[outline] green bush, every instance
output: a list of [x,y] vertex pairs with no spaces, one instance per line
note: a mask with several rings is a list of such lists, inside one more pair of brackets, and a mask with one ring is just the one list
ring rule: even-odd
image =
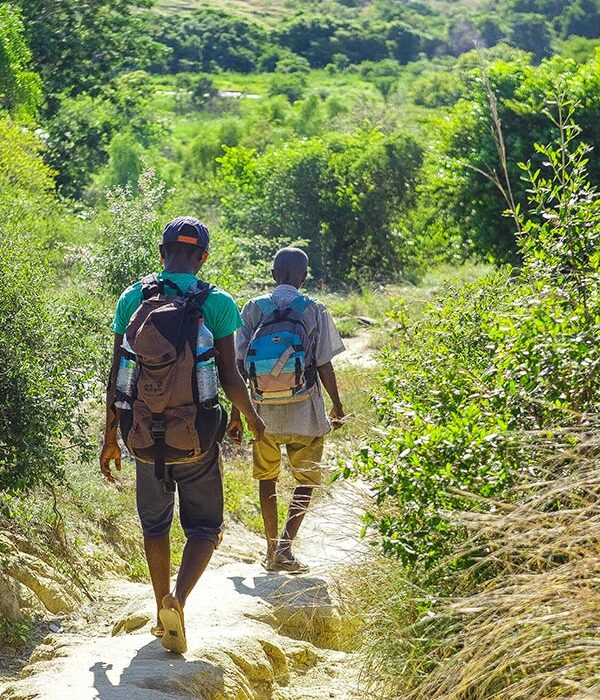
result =
[[302,73],[299,72],[278,73],[274,74],[271,80],[269,88],[269,96],[284,95],[292,103],[297,101],[303,96],[306,85],[306,80]]
[[363,286],[373,280],[373,275],[382,278],[397,276],[414,262],[414,254],[396,223],[400,208],[410,202],[413,181],[421,160],[420,148],[412,137],[400,132],[387,136],[376,130],[365,129],[349,136],[335,135],[288,143],[284,148],[271,148],[259,156],[254,150],[240,147],[227,150],[222,160],[217,184],[221,193],[222,220],[226,229],[243,238],[251,237],[258,232],[269,237],[291,240],[307,239],[313,273],[319,281],[326,280],[330,283],[354,281]]
[[103,287],[114,296],[119,296],[125,288],[137,281],[144,275],[157,270],[159,266],[158,246],[161,240],[161,232],[164,225],[161,216],[161,209],[165,195],[165,185],[157,179],[153,170],[147,169],[142,172],[135,186],[129,183],[122,187],[118,186],[107,194],[108,221],[102,228],[97,254],[97,262]]
[[[413,218],[416,230],[424,235],[461,239],[468,252],[500,262],[519,263],[520,255],[516,240],[516,227],[513,219],[502,215],[507,207],[506,200],[493,180],[494,173],[503,173],[503,163],[495,138],[496,128],[480,68],[476,68],[476,57],[461,57],[467,98],[457,101],[449,115],[435,115],[429,129],[430,139],[418,185],[418,202]],[[548,143],[556,139],[556,127],[541,114],[548,100],[557,101],[562,92],[568,99],[580,102],[577,119],[583,131],[579,138],[594,147],[600,142],[599,58],[582,65],[558,57],[545,61],[538,67],[531,67],[525,58],[495,61],[486,70],[497,104],[497,115],[503,129],[508,173],[515,202],[522,208],[527,208],[527,184],[517,163],[532,158],[536,167],[541,167],[543,158],[535,152],[534,143]],[[593,184],[600,184],[600,170],[597,159],[590,159],[588,176]],[[474,69],[470,71],[468,58]]]
[[[447,291],[417,321],[411,321],[400,309],[394,344],[387,348],[381,380],[375,398],[382,424],[378,436],[358,457],[356,469],[375,486],[379,507],[369,515],[369,522],[378,529],[384,550],[411,564],[431,565],[452,551],[460,532],[448,516],[454,510],[480,509],[481,498],[495,498],[524,474],[534,474],[543,454],[569,444],[563,428],[586,423],[587,417],[598,410],[600,403],[600,355],[596,340],[600,331],[600,256],[597,245],[600,234],[600,199],[587,174],[588,148],[577,144],[580,129],[571,122],[572,110],[564,101],[551,116],[561,135],[558,145],[536,147],[545,164],[540,171],[530,164],[523,166],[530,184],[530,217],[521,217],[517,225],[522,232],[519,243],[524,260],[524,270],[497,274],[481,283]],[[540,430],[545,439],[534,443],[526,437]]]
[[3,2],[0,6],[0,108],[6,109],[16,116],[23,118],[30,118],[35,117],[40,107],[42,100],[41,80],[38,74],[30,70],[31,52],[24,37],[24,29],[21,13],[13,6]]
[[[0,351],[3,358],[3,367],[0,378],[0,490],[10,494],[25,490],[41,483],[49,483],[62,477],[64,464],[72,451],[87,444],[85,412],[81,410],[82,402],[90,396],[95,365],[99,350],[93,340],[97,322],[93,303],[74,296],[62,297],[55,292],[55,280],[47,259],[33,235],[27,236],[17,233],[0,220],[0,274],[3,280],[3,292],[0,298]],[[35,214],[30,214],[30,226],[35,230]]]

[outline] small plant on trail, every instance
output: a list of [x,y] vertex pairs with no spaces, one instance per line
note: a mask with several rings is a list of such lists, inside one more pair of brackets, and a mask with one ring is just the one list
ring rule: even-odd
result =
[[33,626],[31,618],[26,615],[18,619],[14,620],[6,618],[0,620],[0,645],[18,648],[27,645],[32,641],[33,635]]

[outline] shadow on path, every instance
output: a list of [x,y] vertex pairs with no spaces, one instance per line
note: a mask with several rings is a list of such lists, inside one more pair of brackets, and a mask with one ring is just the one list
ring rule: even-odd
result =
[[333,605],[329,592],[327,583],[323,578],[305,576],[295,577],[270,574],[252,577],[253,586],[248,585],[245,578],[241,576],[233,576],[229,577],[233,583],[237,592],[243,594],[261,598],[274,607],[320,607]]
[[93,687],[97,690],[96,700],[127,700],[168,698],[186,691],[189,686],[202,691],[201,697],[190,691],[190,696],[211,698],[223,696],[225,688],[223,670],[211,663],[200,660],[187,660],[182,656],[168,652],[162,647],[160,640],[156,639],[138,650],[128,667],[124,669],[116,684],[108,677],[113,665],[98,660],[89,670],[94,674]]

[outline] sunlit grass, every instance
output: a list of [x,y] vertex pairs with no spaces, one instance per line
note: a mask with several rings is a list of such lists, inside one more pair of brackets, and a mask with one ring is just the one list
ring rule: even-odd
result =
[[347,583],[348,604],[362,620],[355,644],[361,648],[371,696],[420,700],[425,697],[440,700],[527,700],[534,698],[595,698],[600,688],[600,649],[597,643],[597,624],[600,617],[600,599],[597,594],[597,575],[600,565],[600,522],[599,518],[600,476],[597,468],[598,440],[583,435],[584,445],[555,454],[544,476],[521,483],[501,501],[481,500],[482,511],[446,513],[447,517],[466,530],[465,542],[434,571],[407,570],[392,559],[373,560],[367,569],[359,568]]

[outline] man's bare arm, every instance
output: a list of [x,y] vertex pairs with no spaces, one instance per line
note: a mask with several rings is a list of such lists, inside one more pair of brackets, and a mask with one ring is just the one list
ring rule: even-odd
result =
[[116,395],[116,381],[119,367],[120,357],[120,350],[124,336],[115,333],[113,351],[113,357],[108,382],[106,394],[106,413],[104,437],[104,441],[100,456],[100,465],[102,473],[108,481],[114,482],[114,476],[111,471],[110,462],[114,461],[116,470],[121,470],[121,451],[117,442],[119,419],[119,409],[115,407]]
[[249,429],[254,433],[256,440],[261,440],[264,434],[264,423],[256,411],[249,396],[247,388],[237,366],[233,333],[215,341],[215,347],[218,352],[217,363],[221,385],[225,393],[232,403],[233,411],[238,410],[245,416]]
[[331,361],[318,367],[318,373],[322,383],[333,404],[330,416],[334,429],[341,426],[342,420],[344,416],[344,412],[339,394],[335,372]]

